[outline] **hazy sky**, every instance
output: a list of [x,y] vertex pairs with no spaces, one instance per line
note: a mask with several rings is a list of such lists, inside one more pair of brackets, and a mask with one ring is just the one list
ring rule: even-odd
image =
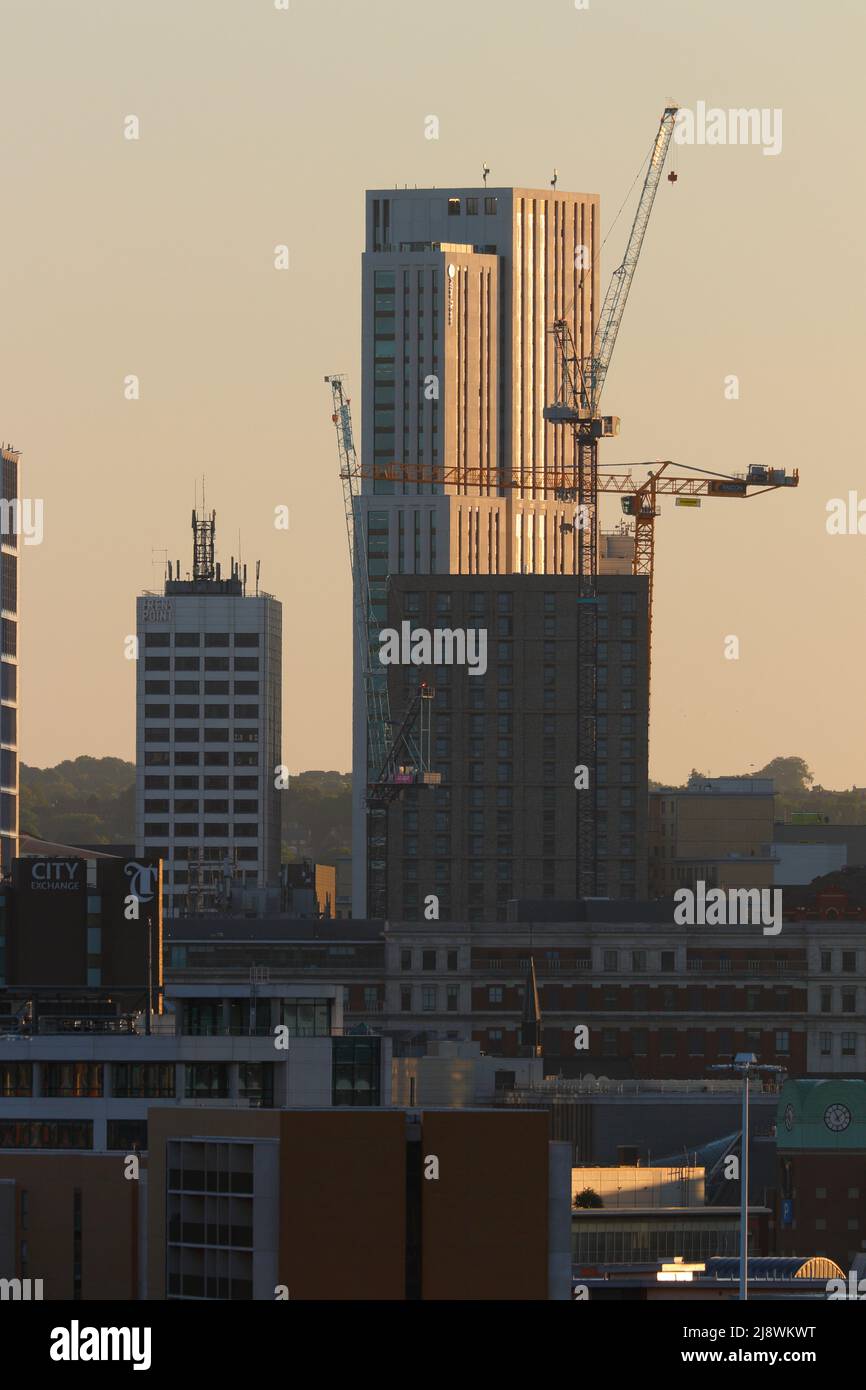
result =
[[[161,584],[164,550],[188,566],[194,481],[205,473],[221,557],[262,558],[262,582],[285,606],[284,750],[290,769],[350,766],[350,579],[326,373],[345,370],[359,391],[359,275],[365,186],[474,184],[486,159],[494,185],[546,186],[556,165],[560,188],[600,193],[605,229],[619,207],[652,140],[664,103],[782,109],[783,146],[776,158],[751,145],[677,148],[678,183],[661,187],[606,387],[605,409],[622,415],[622,438],[604,447],[604,464],[666,458],[724,472],[759,462],[801,469],[800,490],[679,510],[666,500],[657,531],[651,775],[679,781],[693,765],[714,773],[749,770],[780,754],[801,754],[826,786],[865,784],[863,599],[866,535],[828,536],[826,502],[866,486],[862,433],[864,23],[863,0],[592,0],[584,11],[569,0],[294,0],[287,12],[261,0],[0,0],[2,221],[0,225],[0,438],[23,451],[23,493],[44,499],[44,543],[22,549],[21,758],[41,766],[80,754],[134,756],[134,670],[123,654],[139,591]],[[630,221],[624,213],[604,253],[602,284],[618,261]],[[290,270],[273,269],[274,245],[289,245]],[[272,525],[277,505],[291,508],[288,534]],[[140,377],[140,400],[123,398],[127,375]],[[740,400],[725,400],[726,375],[739,376]],[[724,659],[726,636],[739,637],[740,660]],[[123,138],[128,115],[139,117],[140,139]],[[439,116],[439,140],[425,139],[426,116]]]

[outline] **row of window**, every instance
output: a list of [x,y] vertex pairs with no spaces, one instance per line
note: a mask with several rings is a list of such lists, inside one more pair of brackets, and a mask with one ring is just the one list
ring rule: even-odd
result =
[[174,646],[186,648],[205,646],[218,648],[231,646],[238,647],[260,647],[260,634],[256,632],[237,632],[233,634],[217,632],[177,632],[149,631],[144,634],[144,644],[146,648],[168,648],[172,646],[172,636],[174,640]]
[[[230,691],[231,682],[222,680],[204,680],[204,695],[222,695],[232,693],[236,695],[258,695],[260,691],[260,681],[238,680],[233,681],[233,691]],[[176,695],[197,695],[201,693],[202,682],[198,680],[175,679],[172,692]],[[145,683],[145,695],[169,695],[172,690],[172,682],[164,679],[153,680],[147,679]]]
[[[495,692],[495,700],[489,699],[483,677],[469,676],[463,668],[451,668],[462,672],[461,679],[465,679],[465,691],[464,708],[470,711],[486,711],[489,704],[498,712],[511,712],[514,708],[514,693],[510,686],[499,686]],[[636,695],[634,689],[617,689],[616,699],[610,701],[608,689],[598,689],[596,693],[596,709],[603,714],[613,713],[630,714],[636,709]],[[431,678],[435,687],[435,707],[448,710],[451,706],[450,677],[443,682],[436,676]],[[556,688],[542,688],[542,711],[556,711],[559,707]],[[406,684],[416,688],[420,674],[429,669],[418,667]]]
[[[467,196],[465,200],[465,215],[470,216],[478,215],[480,207],[483,203],[483,215],[496,215],[498,210],[498,198],[494,196],[486,196],[482,199],[476,196]],[[453,197],[448,199],[448,216],[460,216],[463,209],[460,197]]]
[[[203,762],[205,766],[216,766],[227,767],[229,763],[229,756],[227,752],[207,750],[201,756],[198,751],[191,752],[175,750],[145,750],[144,761],[146,767],[170,766],[181,767],[198,767]],[[259,762],[258,752],[243,752],[235,750],[233,757],[233,767],[258,767]]]
[[[58,1098],[73,1099],[102,1098],[104,1094],[104,1065],[111,1065],[112,1096],[118,1099],[148,1098],[173,1099],[177,1093],[175,1064],[97,1064],[78,1061],[69,1063],[43,1063],[41,1071],[41,1096],[50,1099]],[[187,1063],[185,1067],[185,1097],[192,1098],[208,1095],[230,1096],[229,1063]],[[268,1062],[238,1063],[237,1092],[241,1098],[260,1097],[266,1093],[273,1097],[273,1063]],[[0,1070],[5,1096],[32,1096],[32,1063],[21,1063]],[[296,1037],[319,1035],[310,1032],[295,1032]]]
[[258,791],[259,780],[257,775],[236,775],[231,778],[227,775],[205,775],[203,778],[197,775],[176,775],[172,778],[166,775],[149,774],[144,777],[145,790],[169,790],[173,783],[174,790],[198,790],[213,791],[228,790],[230,786],[235,790]]
[[[189,657],[174,656],[173,661],[174,672],[197,672],[203,670],[207,672],[227,672],[232,671],[259,672],[259,657],[206,657],[202,660],[199,656]],[[144,667],[145,673],[172,671],[172,657],[147,654]]]
[[[853,950],[842,950],[839,969],[844,973],[857,973],[857,953]],[[820,968],[822,973],[829,973],[833,971],[833,951],[828,949],[820,951]]]
[[[450,971],[458,969],[458,953],[455,949],[437,953],[436,949],[425,949],[420,952],[420,968],[424,971],[434,971],[438,969],[437,960],[444,959],[445,967]],[[413,969],[413,951],[409,947],[400,951],[400,967],[402,971],[408,971]],[[417,963],[419,954],[416,950],[414,958]]]
[[[149,839],[153,837],[195,840],[200,838],[211,839],[225,839],[229,837],[230,831],[227,823],[205,823],[203,827],[198,822],[174,822],[173,833],[169,828],[169,823],[145,821],[145,836]],[[241,823],[232,824],[231,834],[236,838],[258,838],[258,824]]]
[[[435,1012],[440,1008],[439,999],[439,992],[436,986],[422,986],[420,990],[420,1006],[422,1012]],[[418,991],[413,991],[410,986],[401,987],[400,996],[400,1008],[402,1012],[415,1012],[417,1005]],[[459,987],[455,985],[445,986],[445,1012],[457,1012],[459,1007]]]
[[[148,855],[152,858],[161,858],[170,862],[182,862],[190,860],[198,860],[199,856],[207,863],[219,863],[232,853],[227,845],[192,847],[174,844],[169,852],[168,845],[148,844]],[[259,858],[257,846],[238,847],[233,851],[238,860],[255,861]],[[168,883],[168,875],[164,873],[164,884]],[[182,881],[175,872],[175,882]]]
[[257,729],[236,728],[231,732],[228,728],[175,728],[160,726],[145,726],[144,737],[145,743],[193,743],[202,741],[216,743],[224,742],[245,743],[259,743],[259,733]]
[[[228,814],[230,809],[229,802],[223,799],[213,799],[202,802],[185,798],[172,800],[164,799],[150,799],[145,801],[145,814],[171,814],[178,815],[202,813],[206,815]],[[231,809],[233,815],[257,814],[258,804],[256,799],[234,800]]]
[[[629,997],[622,999],[620,990],[615,988],[593,989],[578,985],[570,988],[567,1008],[582,1011],[628,1011],[645,1012],[649,1009],[682,1012],[720,1012],[761,1011],[788,1012],[792,1006],[790,991],[777,989],[769,996],[764,989],[749,989],[740,992],[745,998],[736,999],[731,988],[714,989],[712,993],[702,988],[690,988],[685,999],[679,997],[684,991],[672,988],[656,989],[651,1000],[648,986],[632,987]],[[558,1011],[563,1007],[561,986],[543,986],[542,991],[543,1010]],[[503,1003],[505,986],[492,985],[487,988],[488,1003]],[[516,984],[513,988],[519,998],[523,987]]]
[[834,991],[829,988],[821,988],[820,1013],[832,1013],[836,1012],[857,1013],[857,991],[853,988],[848,988],[836,991],[837,997],[841,992],[841,1009],[834,1009]]
[[[740,1033],[730,1029],[708,1030],[693,1029],[681,1031],[670,1029],[651,1030],[644,1028],[615,1029],[600,1029],[599,1047],[591,1052],[589,1056],[616,1057],[649,1057],[651,1039],[656,1041],[655,1053],[662,1057],[713,1057],[726,1060],[732,1057],[743,1043],[745,1049],[759,1054],[765,1062],[773,1054],[780,1059],[790,1057],[791,1033],[786,1029],[765,1031],[747,1029]],[[545,1055],[568,1055],[567,1048],[574,1043],[572,1035],[556,1029],[545,1029],[543,1035]],[[503,1029],[488,1029],[485,1038],[491,1051],[499,1050],[494,1045],[503,1042]]]
[[258,720],[261,708],[258,704],[244,703],[236,703],[232,708],[227,704],[207,703],[203,706],[196,704],[174,702],[174,706],[167,704],[145,703],[145,719],[171,719],[173,714],[174,720],[225,719]]
[[[488,598],[495,597],[496,611],[500,614],[513,614],[513,593],[498,591],[491,593],[480,591],[470,592],[468,606],[469,615],[482,616],[488,612]],[[595,605],[600,620],[618,600],[618,613],[631,616],[637,612],[637,597],[635,593],[625,592],[617,595],[603,594],[598,596]],[[543,613],[549,616],[567,608],[573,610],[575,597],[569,592],[564,591],[560,593],[546,592],[543,596]],[[403,599],[404,611],[407,616],[421,614],[423,595],[419,592],[406,592]],[[437,592],[434,596],[435,611],[439,614],[451,613],[452,594]],[[387,513],[371,513],[369,517],[372,526],[374,517],[383,518],[381,525],[387,526]]]

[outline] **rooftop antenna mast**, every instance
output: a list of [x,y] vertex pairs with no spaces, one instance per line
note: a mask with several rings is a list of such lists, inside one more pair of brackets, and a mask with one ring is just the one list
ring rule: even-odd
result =
[[193,580],[213,581],[216,577],[215,558],[215,511],[208,517],[205,512],[205,480],[202,476],[202,517],[194,507],[192,514],[193,548]]

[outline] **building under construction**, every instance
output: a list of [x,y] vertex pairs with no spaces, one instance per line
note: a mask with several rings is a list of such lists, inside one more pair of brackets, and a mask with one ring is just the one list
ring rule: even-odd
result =
[[[565,318],[581,356],[590,357],[599,309],[599,198],[549,189],[465,188],[368,192],[363,298],[362,483],[358,510],[374,614],[383,627],[389,619],[388,577],[405,598],[435,626],[454,627],[459,609],[488,631],[490,662],[486,676],[467,677],[466,670],[424,672],[435,688],[430,766],[442,776],[439,788],[410,790],[383,815],[363,804],[368,775],[366,712],[358,676],[355,706],[355,845],[375,840],[373,851],[354,855],[355,911],[411,915],[412,902],[437,893],[441,910],[504,917],[505,895],[524,883],[559,894],[620,890],[607,872],[620,858],[619,786],[607,787],[605,863],[597,874],[594,844],[578,870],[576,765],[581,762],[576,688],[578,600],[594,598],[577,583],[596,529],[577,526],[575,497],[557,495],[557,485],[575,482],[582,447],[574,432],[543,416],[555,396],[560,349],[551,326]],[[645,802],[647,700],[637,676],[637,650],[646,622],[646,582],[630,585],[628,616],[635,662],[628,715],[643,772],[628,788],[634,806]],[[631,808],[625,823],[634,891],[640,891],[645,844]],[[557,576],[557,611],[542,617],[545,575]],[[451,870],[469,856],[479,882],[457,884]],[[621,732],[618,696],[606,713],[613,744]],[[394,462],[420,469],[414,476],[384,472]],[[391,681],[417,682],[418,670],[391,672]],[[377,867],[386,862],[387,894],[377,891]],[[521,623],[536,601],[540,613],[530,632]],[[532,695],[520,672],[548,683]],[[521,828],[533,824],[538,844],[529,845]],[[595,823],[595,767],[588,795]]]
[[264,910],[269,894],[279,902],[280,844],[281,688],[282,604],[259,589],[257,565],[255,586],[248,586],[246,566],[232,556],[225,574],[215,556],[216,516],[192,512],[193,569],[182,573],[180,561],[168,563],[163,593],[143,593],[137,600],[137,675],[136,853],[164,859],[164,903],[166,916],[238,911],[244,899]]
[[[358,460],[341,379],[331,377],[353,566],[357,628],[353,718],[354,771],[353,900],[355,916],[451,915],[504,920],[506,898],[530,883],[537,896],[629,896],[645,892],[647,767],[654,534],[658,495],[675,493],[677,503],[700,506],[704,497],[740,497],[796,483],[797,478],[754,465],[747,476],[723,477],[667,462],[649,465],[646,477],[599,469],[599,443],[619,432],[619,418],[601,415],[601,395],[671,141],[677,107],[665,107],[649,152],[624,254],[603,296],[600,292],[600,209],[597,195],[519,188],[396,189],[368,191],[363,265],[362,426]],[[399,619],[414,628],[453,630],[459,621],[486,634],[489,656],[486,673],[406,663],[385,673],[377,666],[376,637]],[[599,528],[599,493],[620,493],[625,520],[615,534]],[[463,859],[474,877],[455,892],[455,870]],[[393,774],[401,756],[409,763],[405,790]],[[382,769],[393,796],[381,797]],[[399,729],[400,749],[388,740]]]

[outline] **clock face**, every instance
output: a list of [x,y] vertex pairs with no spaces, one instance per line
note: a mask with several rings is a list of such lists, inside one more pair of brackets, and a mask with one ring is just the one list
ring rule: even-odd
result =
[[851,1121],[851,1113],[847,1106],[840,1103],[834,1103],[827,1107],[824,1114],[824,1122],[828,1129],[834,1132],[844,1131],[849,1125]]
[[793,1127],[795,1115],[792,1104],[787,1104],[784,1114],[784,1120],[785,1126],[788,1131],[791,1131]]

